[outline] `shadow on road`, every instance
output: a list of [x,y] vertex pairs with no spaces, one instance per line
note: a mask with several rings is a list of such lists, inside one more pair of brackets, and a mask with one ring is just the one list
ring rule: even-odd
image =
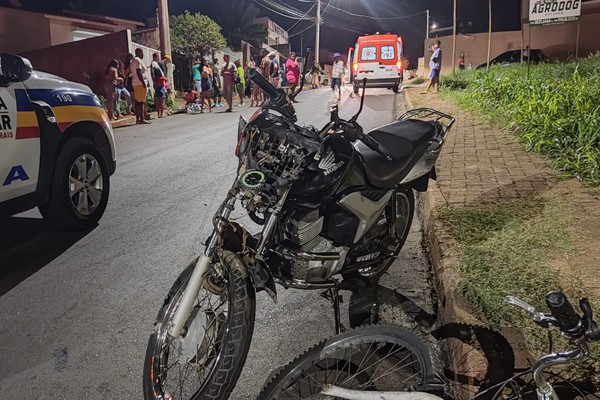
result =
[[54,232],[46,225],[42,219],[14,217],[4,219],[0,219],[0,224],[3,234],[0,243],[0,297],[5,294],[20,283],[41,269],[68,249],[74,244],[91,232],[94,229],[73,233]]

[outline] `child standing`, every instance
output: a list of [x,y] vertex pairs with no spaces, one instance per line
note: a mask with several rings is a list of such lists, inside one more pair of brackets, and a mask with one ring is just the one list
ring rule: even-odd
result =
[[201,75],[201,90],[202,88],[201,97],[201,113],[203,113],[204,103],[206,99],[208,103],[209,112],[212,113],[212,79],[208,75],[207,71],[203,71]]

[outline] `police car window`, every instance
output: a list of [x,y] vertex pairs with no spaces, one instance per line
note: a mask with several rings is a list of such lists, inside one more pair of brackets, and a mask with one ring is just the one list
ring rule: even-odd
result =
[[370,47],[366,47],[362,48],[361,53],[361,60],[366,61],[372,60],[376,60],[376,55],[377,57],[376,51],[376,47],[374,46],[368,46]]
[[387,60],[394,59],[395,57],[395,55],[394,46],[382,46],[381,49],[381,59],[383,60]]

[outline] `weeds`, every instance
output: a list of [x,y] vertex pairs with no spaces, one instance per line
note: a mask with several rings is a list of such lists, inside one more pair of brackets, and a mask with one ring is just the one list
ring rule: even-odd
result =
[[[509,204],[487,205],[477,209],[445,209],[437,211],[437,217],[457,242],[461,255],[458,267],[460,276],[458,286],[461,293],[490,326],[495,328],[507,324],[514,326],[523,333],[528,346],[535,354],[540,355],[548,350],[546,332],[538,327],[523,313],[502,301],[506,295],[515,295],[535,305],[540,310],[547,310],[544,300],[547,292],[558,289],[564,291],[573,301],[582,295],[581,286],[576,277],[559,274],[554,263],[566,257],[572,249],[572,238],[568,228],[572,216],[568,207],[562,200],[531,197]],[[600,376],[600,352],[597,345],[595,351],[596,357],[574,366],[570,371],[572,376]]]
[[552,166],[593,186],[600,186],[600,55],[580,60],[578,66],[574,63],[562,64],[547,64],[532,66],[529,79],[527,79],[527,67],[522,65],[492,67],[489,71],[479,70],[462,72],[449,76],[442,77],[441,85],[460,105],[477,110],[515,131],[528,150],[550,155],[552,159]]

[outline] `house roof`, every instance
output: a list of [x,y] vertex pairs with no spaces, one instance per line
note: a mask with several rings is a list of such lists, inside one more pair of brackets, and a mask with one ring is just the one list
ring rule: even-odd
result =
[[116,27],[124,26],[133,30],[146,26],[145,24],[140,22],[105,16],[76,12],[68,10],[64,10],[60,13],[49,13],[26,10],[26,9],[14,7],[0,7],[0,10],[7,9],[19,12],[40,14],[49,19],[74,23],[80,25],[84,28],[96,29],[102,31],[114,31]]

